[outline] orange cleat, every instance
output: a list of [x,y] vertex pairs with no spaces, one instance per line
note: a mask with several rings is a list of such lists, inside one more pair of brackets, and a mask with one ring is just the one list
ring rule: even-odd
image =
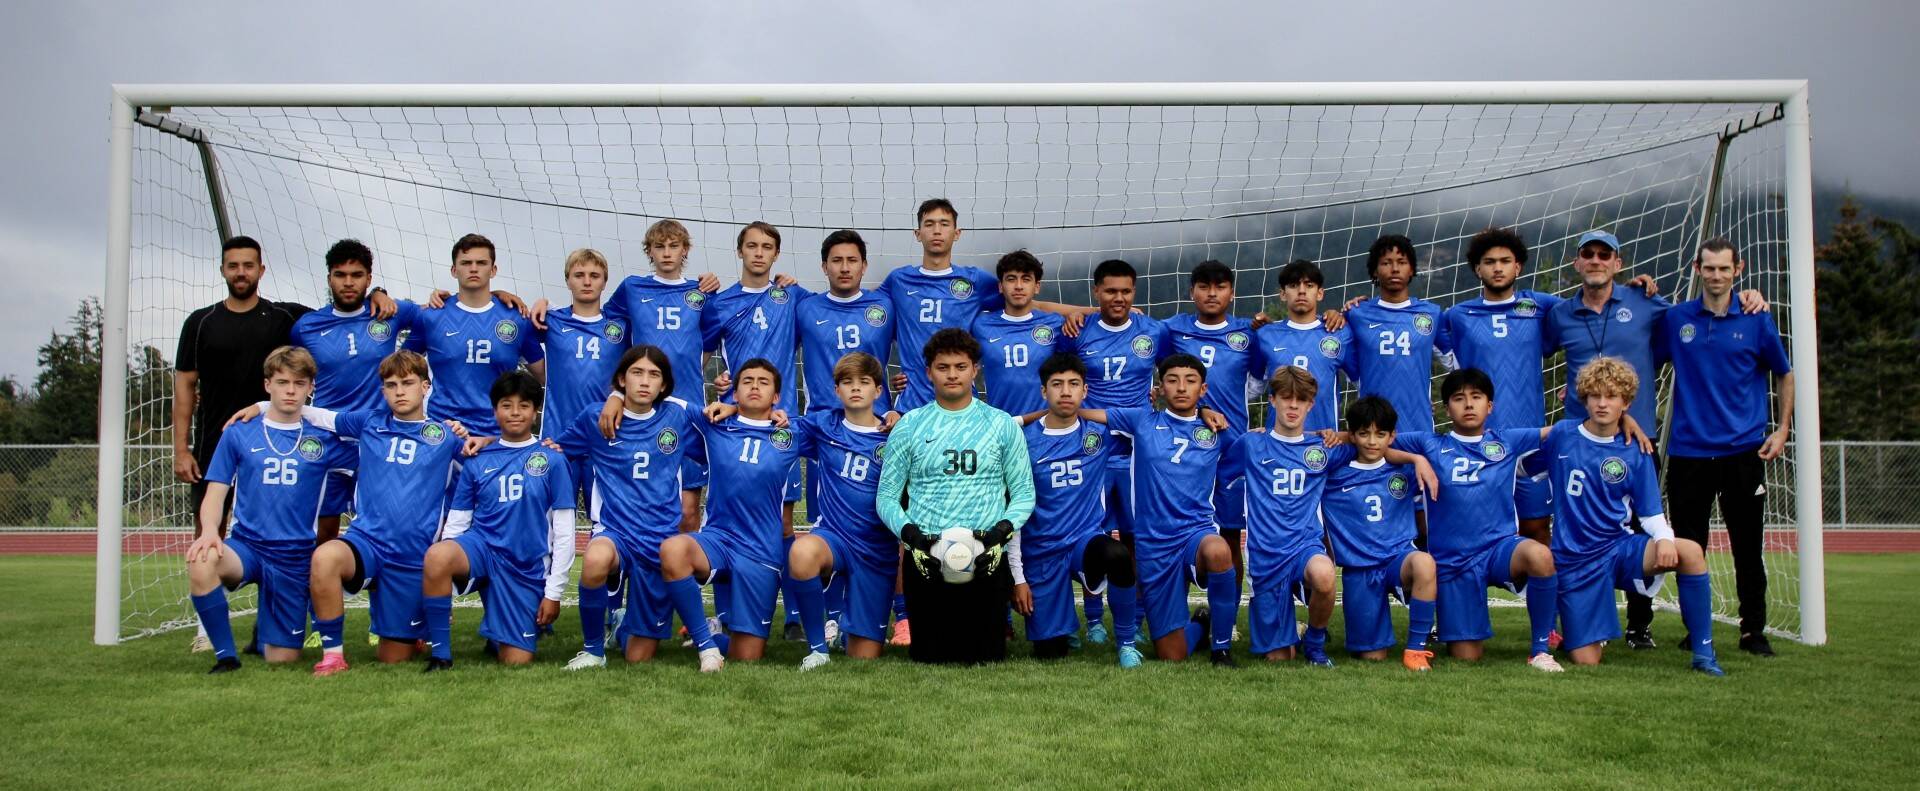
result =
[[901,618],[894,623],[891,639],[887,641],[889,645],[907,647],[911,645],[911,634],[908,618]]
[[313,676],[318,677],[325,677],[344,672],[350,668],[342,653],[328,653],[313,667]]
[[1404,666],[1411,671],[1424,672],[1431,670],[1430,661],[1434,655],[1432,651],[1408,649],[1403,652],[1402,662]]

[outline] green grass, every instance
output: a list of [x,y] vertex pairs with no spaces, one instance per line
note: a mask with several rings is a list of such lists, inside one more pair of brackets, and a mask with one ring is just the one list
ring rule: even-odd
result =
[[[1920,688],[1906,662],[1920,651],[1920,555],[1829,557],[1831,646],[1818,649],[1779,642],[1780,657],[1762,661],[1732,651],[1735,634],[1719,630],[1729,677],[1715,681],[1688,672],[1677,616],[1662,612],[1654,628],[1664,647],[1648,654],[1617,649],[1604,667],[1546,677],[1521,665],[1523,612],[1499,609],[1490,659],[1474,667],[1442,660],[1424,677],[1348,659],[1331,671],[1244,661],[1238,672],[1152,662],[1131,673],[1111,667],[1111,646],[1044,667],[1027,659],[981,669],[925,668],[894,658],[865,664],[839,658],[825,670],[798,674],[799,645],[781,644],[758,667],[735,663],[719,676],[699,676],[689,650],[671,648],[652,666],[628,667],[615,659],[604,673],[568,674],[559,667],[578,647],[578,617],[565,611],[557,643],[531,668],[510,670],[487,663],[472,632],[479,612],[459,609],[455,672],[423,678],[416,665],[381,668],[358,638],[348,640],[354,670],[342,677],[314,680],[305,668],[269,669],[253,657],[240,674],[205,677],[211,659],[184,651],[190,634],[175,633],[105,649],[88,643],[92,562],[83,558],[0,557],[0,697],[7,756],[0,763],[0,788],[92,785],[249,787],[338,784],[348,787],[771,786],[1380,787],[1912,786],[1920,777]],[[936,746],[968,758],[950,767],[932,760]],[[349,612],[349,635],[364,635],[364,610]]]

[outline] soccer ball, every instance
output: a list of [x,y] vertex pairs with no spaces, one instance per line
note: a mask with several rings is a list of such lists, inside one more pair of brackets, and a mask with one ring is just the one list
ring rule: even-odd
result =
[[984,551],[984,545],[977,539],[972,531],[962,527],[953,527],[942,531],[931,552],[932,556],[939,561],[941,574],[944,580],[951,584],[962,584],[972,581],[975,573],[974,559]]

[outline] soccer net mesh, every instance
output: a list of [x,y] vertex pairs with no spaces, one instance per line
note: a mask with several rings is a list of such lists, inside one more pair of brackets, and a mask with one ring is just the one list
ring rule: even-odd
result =
[[[375,280],[398,298],[425,299],[433,288],[450,288],[449,245],[467,231],[485,234],[498,245],[498,288],[566,303],[560,263],[573,248],[596,247],[614,263],[613,277],[650,271],[641,236],[653,220],[677,217],[692,230],[689,271],[736,277],[732,238],[742,224],[763,219],[783,229],[786,249],[775,270],[824,289],[815,250],[826,232],[856,228],[870,242],[869,286],[920,256],[910,232],[920,200],[944,196],[959,206],[964,233],[955,260],[991,270],[1000,254],[1026,247],[1048,268],[1042,298],[1090,305],[1090,269],[1104,258],[1126,258],[1141,272],[1139,305],[1157,318],[1188,310],[1186,272],[1201,259],[1220,259],[1238,271],[1236,314],[1282,315],[1274,274],[1292,258],[1317,260],[1329,277],[1327,308],[1370,292],[1364,251],[1379,234],[1406,234],[1420,247],[1414,295],[1446,305],[1474,296],[1480,286],[1463,257],[1468,237],[1487,225],[1516,226],[1534,248],[1521,287],[1570,295],[1580,282],[1568,265],[1581,232],[1606,227],[1623,240],[1627,276],[1651,273],[1666,296],[1690,297],[1689,260],[1703,234],[1730,236],[1750,259],[1744,285],[1766,293],[1784,333],[1795,332],[1797,314],[1788,300],[1782,109],[1778,104],[1497,104],[1493,105],[577,107],[142,107],[135,135],[129,328],[132,360],[158,354],[170,363],[186,315],[225,296],[218,268],[221,223],[261,241],[268,269],[261,294],[320,308],[328,300],[321,254],[338,238],[357,237],[375,250]],[[128,638],[192,624],[181,554],[192,538],[187,490],[169,472],[170,382],[144,376],[129,383],[121,635]],[[1767,546],[1771,627],[1790,637],[1799,631],[1792,453],[1768,466]],[[1719,532],[1711,554],[1720,616],[1735,614],[1731,561]],[[1555,418],[1567,371],[1559,358],[1549,361],[1547,401]]]

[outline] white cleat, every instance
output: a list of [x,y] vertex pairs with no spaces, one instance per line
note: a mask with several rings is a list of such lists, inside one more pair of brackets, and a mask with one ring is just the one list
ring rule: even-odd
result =
[[825,640],[825,644],[830,648],[834,646],[840,637],[840,628],[836,620],[828,620],[825,624],[824,632]]
[[699,652],[699,668],[701,673],[711,673],[718,672],[724,668],[725,661],[718,647],[712,647]]
[[189,647],[190,653],[200,653],[211,652],[213,648],[208,636],[203,633],[195,636]]
[[602,655],[595,655],[585,651],[581,651],[566,664],[565,669],[569,671],[575,671],[587,669],[602,668],[606,667],[606,658]]
[[1534,654],[1526,663],[1535,669],[1543,672],[1556,673],[1564,672],[1564,668],[1548,653],[1542,653]]
[[819,652],[812,652],[802,659],[799,669],[804,672],[818,668],[826,665],[830,662],[830,657],[827,653]]

